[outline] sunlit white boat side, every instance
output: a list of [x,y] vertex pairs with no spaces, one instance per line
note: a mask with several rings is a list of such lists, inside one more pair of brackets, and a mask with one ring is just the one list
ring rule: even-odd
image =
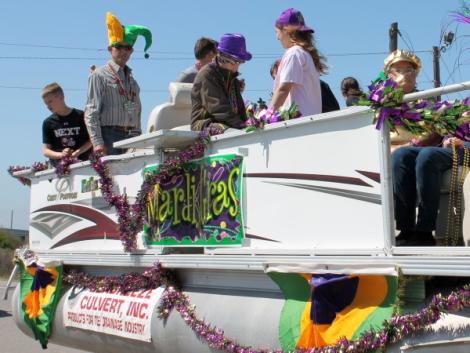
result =
[[[470,277],[470,247],[394,247],[395,236],[391,182],[389,139],[388,130],[377,131],[372,123],[374,113],[366,107],[352,107],[335,112],[303,117],[270,125],[256,132],[230,131],[212,138],[206,152],[206,156],[235,154],[243,157],[243,191],[242,204],[245,239],[241,246],[171,249],[160,246],[147,247],[140,235],[138,241],[139,249],[129,254],[124,252],[115,227],[117,220],[116,212],[104,200],[96,183],[97,178],[88,161],[73,165],[70,177],[57,179],[53,170],[17,172],[15,176],[28,176],[32,179],[31,193],[30,246],[44,261],[61,260],[68,266],[96,274],[117,274],[151,266],[157,259],[166,267],[176,271],[199,313],[233,337],[246,340],[245,345],[279,348],[277,325],[284,300],[279,289],[265,273],[270,270],[281,268],[285,271],[318,273],[343,272],[379,273],[384,267],[399,268],[404,275]],[[198,133],[157,120],[173,114],[186,117],[177,119],[178,125],[189,120],[187,99],[190,86],[171,83],[171,102],[153,111],[149,123],[149,133],[116,143],[116,147],[136,149],[124,155],[107,157],[116,191],[127,194],[132,202],[142,182],[142,169],[162,162],[167,153],[187,146],[198,138]],[[62,314],[63,297],[58,309],[51,342],[98,352],[179,352],[183,351],[210,352],[210,348],[198,340],[174,312],[166,324],[154,317],[152,327],[152,342],[143,344],[117,337],[63,327]],[[469,315],[466,311],[444,318],[428,331],[390,347],[386,352],[442,352],[464,352],[470,349]],[[405,95],[405,101],[469,89],[470,81],[461,84]],[[436,237],[444,237],[447,201],[444,188]],[[20,318],[18,292],[14,298],[15,318]],[[468,242],[470,230],[464,219],[464,241]],[[24,324],[18,322],[18,326],[29,335]],[[156,130],[158,123],[166,128]]]

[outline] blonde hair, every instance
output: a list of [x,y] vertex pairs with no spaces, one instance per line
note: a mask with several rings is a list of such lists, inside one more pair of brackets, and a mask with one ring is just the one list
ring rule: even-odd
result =
[[291,28],[287,27],[281,28],[279,29],[284,29],[289,36],[293,43],[300,46],[310,54],[313,60],[315,66],[317,70],[320,74],[325,74],[328,69],[326,62],[326,58],[318,51],[315,45],[315,41],[312,33],[308,31],[301,31]]
[[63,95],[64,94],[63,90],[59,84],[55,82],[49,84],[44,87],[41,93],[41,97],[43,98],[47,96],[48,95],[52,94],[56,95],[59,94]]

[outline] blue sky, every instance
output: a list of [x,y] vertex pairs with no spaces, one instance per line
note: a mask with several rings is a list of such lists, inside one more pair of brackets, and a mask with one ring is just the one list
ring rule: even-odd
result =
[[388,50],[388,30],[391,22],[398,22],[402,35],[399,39],[399,47],[429,52],[418,52],[423,61],[423,70],[418,79],[419,89],[432,88],[432,75],[431,47],[440,43],[441,33],[450,30],[457,32],[455,44],[442,54],[441,67],[442,83],[454,83],[470,79],[469,61],[470,27],[451,23],[449,13],[459,7],[458,0],[434,1],[423,0],[297,1],[262,0],[214,1],[146,1],[140,0],[126,1],[95,0],[63,1],[53,0],[31,1],[0,1],[0,24],[0,62],[2,69],[0,84],[2,135],[0,142],[0,226],[10,227],[10,212],[14,210],[13,228],[27,228],[29,216],[28,211],[29,191],[5,172],[11,164],[29,165],[44,158],[41,153],[41,122],[50,114],[40,99],[40,88],[55,80],[64,87],[68,105],[82,109],[86,100],[87,78],[90,64],[102,65],[108,60],[105,13],[110,10],[125,24],[139,24],[151,27],[155,43],[150,50],[151,60],[143,60],[143,38],[138,39],[130,65],[141,87],[143,108],[142,123],[146,127],[148,114],[153,107],[167,100],[167,87],[180,71],[194,63],[192,51],[195,40],[201,36],[208,36],[218,40],[223,33],[236,32],[246,35],[248,48],[255,58],[241,66],[242,77],[246,80],[245,98],[256,100],[259,96],[268,100],[272,85],[268,67],[276,57],[282,56],[283,49],[275,37],[273,23],[282,10],[292,6],[302,11],[308,25],[315,29],[318,49],[327,56],[330,70],[323,79],[329,83],[342,107],[344,103],[339,91],[340,80],[346,76],[355,76],[365,87],[382,67],[385,54]]

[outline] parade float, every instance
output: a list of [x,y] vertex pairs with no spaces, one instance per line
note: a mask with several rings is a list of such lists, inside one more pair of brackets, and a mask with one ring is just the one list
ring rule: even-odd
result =
[[[22,280],[13,297],[13,311],[19,328],[46,346],[48,341],[93,352],[318,352],[366,352],[383,349],[389,352],[467,352],[470,348],[470,320],[467,308],[470,304],[470,267],[468,241],[470,233],[464,211],[465,199],[465,166],[459,175],[449,172],[443,184],[436,247],[396,247],[390,169],[389,129],[401,124],[417,131],[439,120],[442,131],[458,136],[468,131],[468,107],[459,103],[441,102],[428,108],[404,103],[470,88],[470,82],[402,96],[384,82],[372,88],[369,107],[358,106],[320,115],[297,117],[295,110],[283,112],[270,122],[263,118],[263,110],[255,104],[247,106],[253,119],[247,129],[211,136],[188,130],[191,85],[170,83],[170,102],[156,107],[149,116],[148,133],[115,143],[116,147],[129,149],[127,154],[102,157],[95,155],[87,162],[62,161],[57,169],[30,168],[13,172],[15,177],[31,186],[29,249],[18,250],[17,261]],[[394,108],[383,105],[386,96],[396,103]]]

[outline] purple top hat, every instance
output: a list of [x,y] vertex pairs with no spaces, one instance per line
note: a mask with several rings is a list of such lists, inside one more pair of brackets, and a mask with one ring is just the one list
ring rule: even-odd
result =
[[239,61],[247,61],[251,60],[252,56],[246,49],[246,44],[244,36],[240,34],[232,34],[228,33],[223,35],[220,40],[217,49],[221,52],[235,58]]
[[298,30],[304,32],[309,32],[314,33],[314,30],[309,27],[305,25],[305,21],[301,12],[293,8],[289,8],[281,13],[281,14],[275,22],[275,26],[280,28],[288,26],[294,27]]

